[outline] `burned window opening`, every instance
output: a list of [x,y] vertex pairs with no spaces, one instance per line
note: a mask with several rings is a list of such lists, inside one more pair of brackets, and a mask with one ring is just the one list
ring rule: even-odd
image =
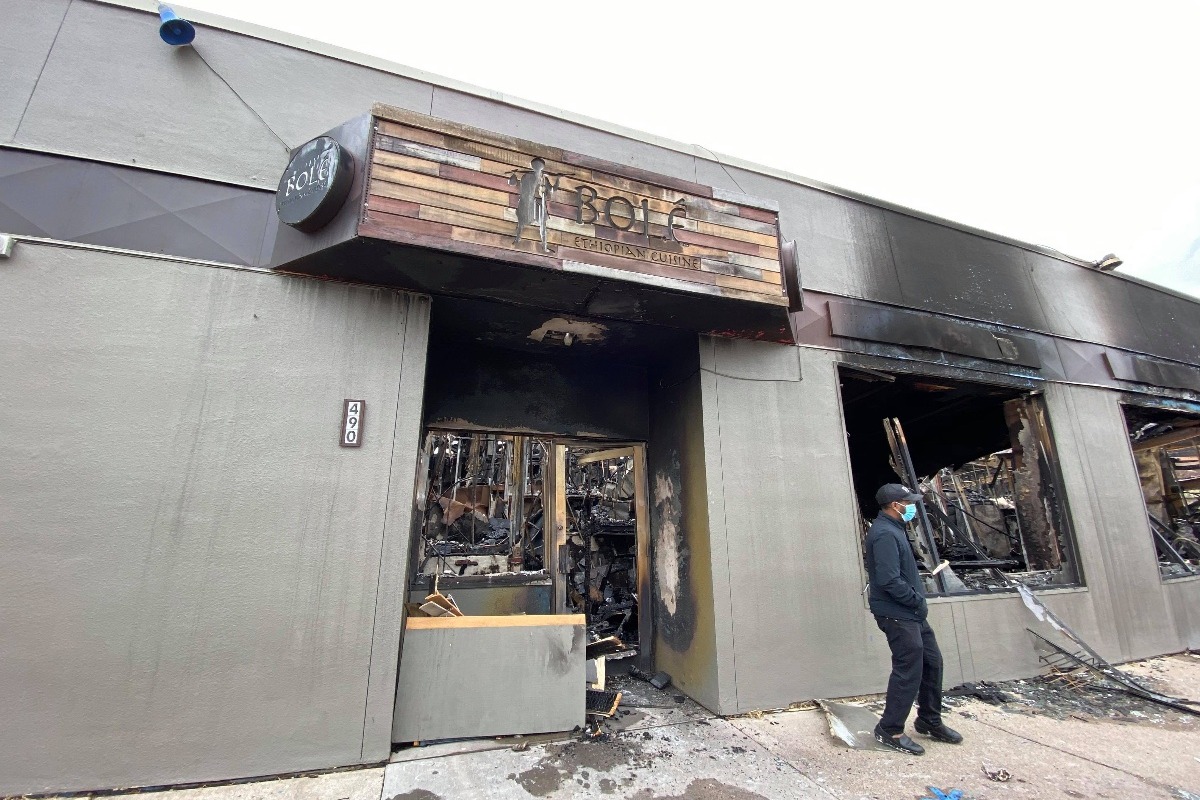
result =
[[873,496],[881,484],[900,481],[917,489],[926,497],[908,531],[930,595],[1010,591],[1014,580],[1036,587],[1079,585],[1081,581],[1056,454],[1041,394],[1007,387],[844,368],[839,372],[855,491],[865,531],[879,510]]
[[623,643],[616,658],[634,657],[647,648],[648,623],[638,617],[649,591],[648,522],[637,513],[645,504],[643,445],[590,443],[496,432],[435,430],[427,434],[417,486],[418,501],[413,590],[436,593],[439,579],[443,587],[553,586],[542,613],[577,613],[585,615],[590,638],[616,637]]
[[1132,452],[1138,473],[1151,537],[1162,578],[1172,578],[1200,575],[1200,417],[1167,410],[1126,405],[1123,410]]
[[542,573],[545,567],[544,507],[542,469],[548,463],[549,441],[532,437],[495,433],[437,431],[428,435],[425,453],[428,463],[416,566],[416,576],[477,576],[516,573]]

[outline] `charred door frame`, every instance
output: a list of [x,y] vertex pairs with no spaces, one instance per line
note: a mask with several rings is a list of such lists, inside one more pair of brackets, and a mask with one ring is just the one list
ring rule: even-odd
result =
[[639,659],[646,665],[652,664],[653,633],[650,530],[648,512],[648,492],[645,443],[593,440],[564,437],[551,437],[553,450],[552,490],[543,492],[550,503],[545,516],[554,520],[554,546],[547,546],[546,565],[554,583],[554,612],[560,614],[566,613],[566,587],[563,556],[566,550],[567,529],[566,514],[566,450],[570,447],[601,447],[601,451],[593,455],[592,460],[599,460],[596,456],[615,458],[632,455],[634,468],[634,501],[636,528],[638,603]]

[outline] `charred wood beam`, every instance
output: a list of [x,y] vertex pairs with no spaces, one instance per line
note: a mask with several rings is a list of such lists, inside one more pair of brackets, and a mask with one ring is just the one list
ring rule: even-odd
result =
[[1045,502],[1048,465],[1043,463],[1040,445],[1035,428],[1030,419],[1031,410],[1026,399],[1005,402],[1004,413],[1009,427],[1013,452],[1011,471],[1017,516],[1029,570],[1057,569],[1063,563],[1056,532]]
[[1181,444],[1200,437],[1200,427],[1189,427],[1191,428],[1178,429],[1155,437],[1132,443],[1133,452],[1138,452]]

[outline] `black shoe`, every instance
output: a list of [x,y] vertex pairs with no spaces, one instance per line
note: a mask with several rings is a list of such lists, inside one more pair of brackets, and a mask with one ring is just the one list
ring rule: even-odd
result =
[[925,749],[903,733],[896,736],[890,736],[882,732],[877,726],[874,730],[874,737],[876,741],[891,749],[911,755],[924,755]]
[[935,726],[925,722],[919,718],[917,718],[914,725],[916,731],[921,734],[928,736],[938,741],[953,744],[960,744],[963,740],[962,735],[942,723]]

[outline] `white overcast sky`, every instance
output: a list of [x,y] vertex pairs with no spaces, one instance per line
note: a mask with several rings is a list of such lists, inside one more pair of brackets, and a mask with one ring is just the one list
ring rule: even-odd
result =
[[1200,116],[1197,103],[1200,2],[857,2],[741,2],[619,0],[552,2],[189,0],[180,4],[294,33],[512,95],[747,159],[1090,260],[1114,252],[1125,261],[1121,271],[1200,296]]

